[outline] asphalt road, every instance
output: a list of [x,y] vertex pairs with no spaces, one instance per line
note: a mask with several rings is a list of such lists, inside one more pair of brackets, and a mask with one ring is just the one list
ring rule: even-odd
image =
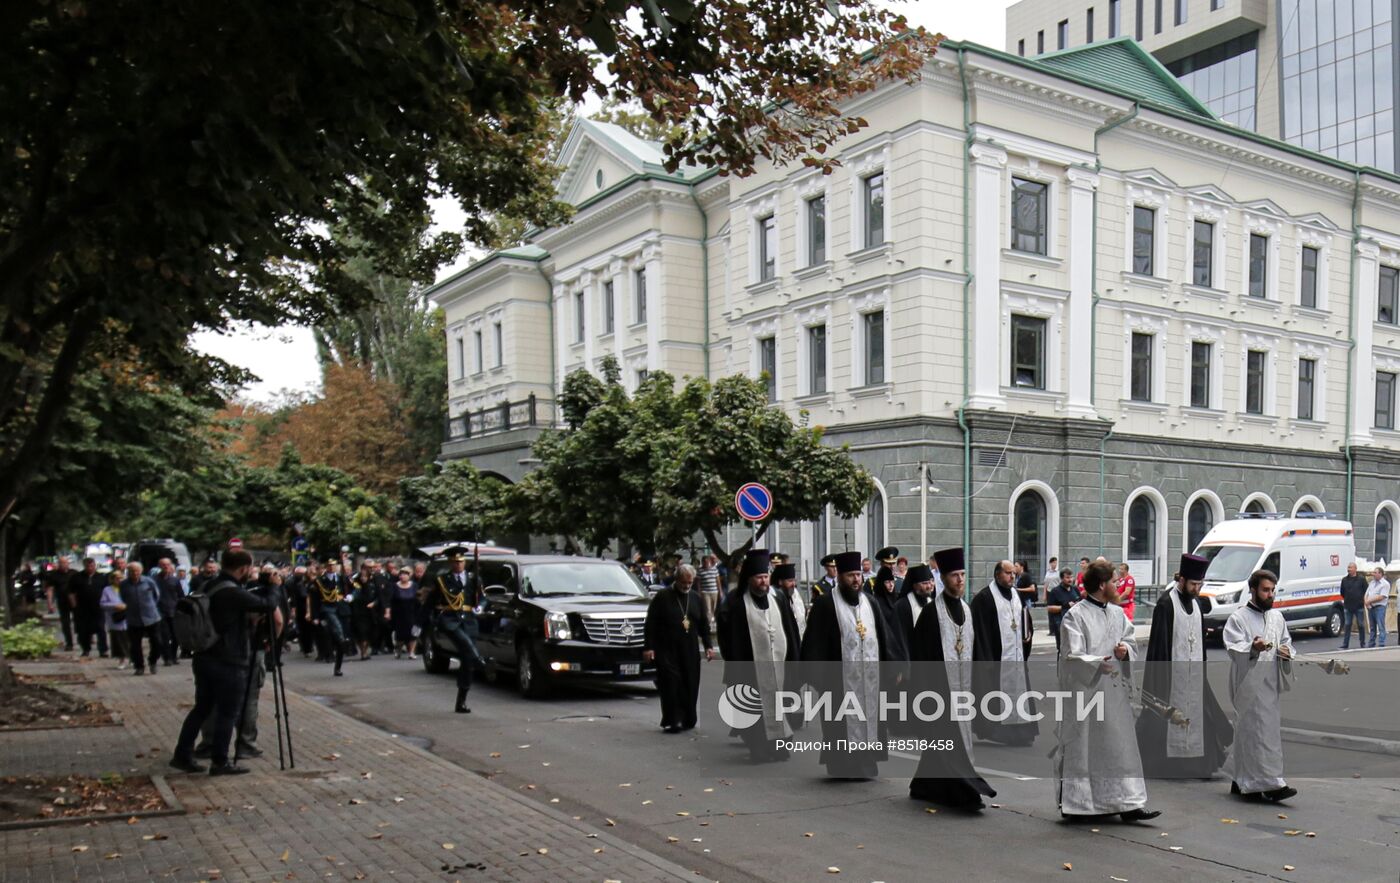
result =
[[[821,778],[815,764],[789,764],[780,778],[753,776],[738,742],[706,725],[688,734],[668,735],[658,730],[659,707],[649,684],[573,686],[540,701],[523,700],[510,687],[478,684],[471,694],[472,715],[452,714],[453,678],[426,674],[419,663],[385,657],[346,663],[346,677],[332,678],[330,666],[289,658],[287,687],[325,700],[350,714],[412,739],[456,763],[599,825],[613,824],[613,833],[697,871],[700,878],[725,881],[833,879],[827,868],[840,868],[840,879],[907,881],[967,876],[977,880],[1077,879],[1131,881],[1224,880],[1395,881],[1400,878],[1400,758],[1287,743],[1287,757],[1337,771],[1327,779],[1290,779],[1302,793],[1288,806],[1246,804],[1228,796],[1228,780],[1150,783],[1150,803],[1165,814],[1151,824],[1128,826],[1114,821],[1086,824],[1061,821],[1043,769],[1015,769],[1026,762],[983,743],[976,747],[977,762],[999,793],[994,806],[975,818],[944,810],[932,814],[906,794],[915,759],[894,757],[874,782],[835,782]],[[722,662],[707,666],[701,703],[716,701]],[[701,749],[733,755],[720,773],[700,762]]]

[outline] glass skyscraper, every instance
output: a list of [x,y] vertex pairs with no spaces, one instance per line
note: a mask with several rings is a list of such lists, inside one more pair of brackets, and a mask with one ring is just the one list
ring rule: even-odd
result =
[[1256,94],[1258,75],[1258,32],[1238,37],[1168,64],[1167,68],[1198,98],[1222,119],[1240,127],[1252,130],[1256,127]]

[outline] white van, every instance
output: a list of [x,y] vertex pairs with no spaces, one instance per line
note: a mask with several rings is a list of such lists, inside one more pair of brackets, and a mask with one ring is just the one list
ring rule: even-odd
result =
[[1274,608],[1281,611],[1290,628],[1318,626],[1327,637],[1341,632],[1342,614],[1340,583],[1348,564],[1357,561],[1352,524],[1323,514],[1292,517],[1276,513],[1247,513],[1212,527],[1194,553],[1210,560],[1201,595],[1212,599],[1213,608],[1204,621],[1208,634],[1222,630],[1230,615],[1249,599],[1248,578],[1254,570],[1268,570],[1278,575]]

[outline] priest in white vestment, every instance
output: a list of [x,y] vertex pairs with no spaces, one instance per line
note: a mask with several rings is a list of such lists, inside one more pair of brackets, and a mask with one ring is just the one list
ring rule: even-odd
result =
[[1298,792],[1283,779],[1280,695],[1291,687],[1292,639],[1282,614],[1273,608],[1277,576],[1262,569],[1253,573],[1249,580],[1250,601],[1230,616],[1225,626],[1223,639],[1231,660],[1230,693],[1237,715],[1233,750],[1227,766],[1232,778],[1231,792],[1247,800],[1278,802],[1295,796]]
[[1135,719],[1132,706],[1131,664],[1135,657],[1134,627],[1118,604],[1112,566],[1104,562],[1095,562],[1084,572],[1085,602],[1072,606],[1062,621],[1059,672],[1062,688],[1087,700],[1101,698],[1102,720],[1093,711],[1079,720],[1080,701],[1065,701],[1058,729],[1059,744],[1055,753],[1055,781],[1061,814],[1067,817],[1117,814],[1126,822],[1144,821],[1160,816],[1160,811],[1146,810],[1147,796],[1135,731]]

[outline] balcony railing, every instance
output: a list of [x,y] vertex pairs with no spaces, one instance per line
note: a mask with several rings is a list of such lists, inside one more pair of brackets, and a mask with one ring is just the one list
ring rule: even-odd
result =
[[541,400],[532,394],[525,399],[513,402],[504,401],[492,407],[468,412],[447,418],[444,429],[445,441],[460,441],[525,428],[553,426],[553,401]]

